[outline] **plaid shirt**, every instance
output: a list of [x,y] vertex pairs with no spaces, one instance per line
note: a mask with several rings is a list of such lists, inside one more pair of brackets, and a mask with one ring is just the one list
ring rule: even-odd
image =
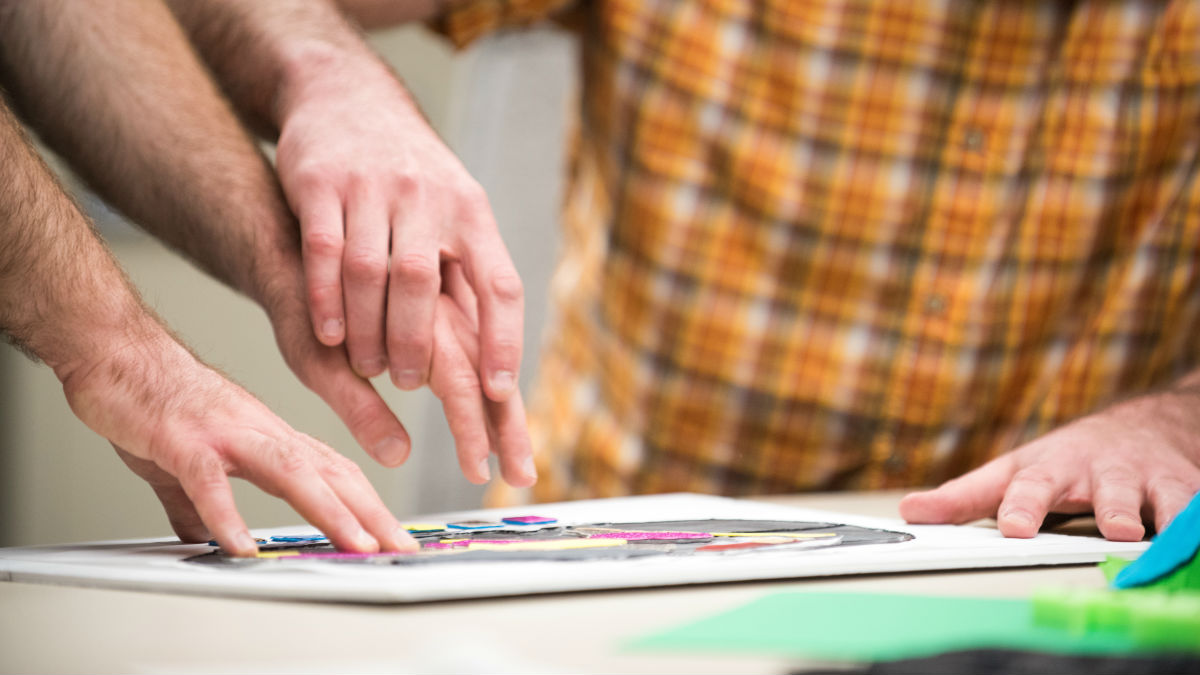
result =
[[[555,308],[531,405],[531,424],[542,477],[535,498],[558,499],[683,490],[733,494],[911,486],[941,482],[1120,397],[1163,386],[1197,366],[1200,357],[1200,2],[1034,2],[1012,1],[871,2],[806,0],[594,0],[577,7],[584,44],[581,119],[565,213],[565,251],[551,286]],[[462,4],[440,20],[440,27],[460,43],[506,22],[529,22],[564,4],[561,0],[494,0]]]

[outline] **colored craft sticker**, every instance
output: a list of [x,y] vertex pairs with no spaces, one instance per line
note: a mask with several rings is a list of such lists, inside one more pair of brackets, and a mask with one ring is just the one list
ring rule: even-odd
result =
[[291,557],[295,559],[358,559],[387,558],[411,554],[400,552],[378,552],[374,553],[352,552],[328,551],[320,551],[316,552],[303,552]]
[[491,544],[472,542],[468,545],[468,551],[482,550],[487,551],[545,551],[622,546],[627,544],[626,540],[620,539],[594,539],[568,538],[566,539],[540,540],[523,541],[519,543]]
[[805,539],[834,537],[838,536],[837,533],[827,532],[818,533],[804,532],[723,532],[717,533],[710,533],[712,537],[769,537],[799,539]]
[[441,539],[439,543],[459,545],[466,545],[472,543],[503,544],[525,543],[532,540],[526,539],[477,539],[455,538]]
[[506,524],[519,525],[540,525],[556,523],[557,519],[547,517],[532,515],[527,516],[516,516],[503,518],[502,522]]
[[447,524],[447,528],[451,529],[466,530],[480,530],[501,528],[501,523],[474,520],[472,521],[463,521]]
[[469,540],[456,540],[454,541],[428,542],[422,544],[422,550],[439,550],[460,548],[465,549],[469,542]]
[[446,530],[446,526],[442,524],[410,523],[402,526],[409,532],[421,533],[430,532],[438,532]]
[[296,550],[289,549],[285,550],[276,550],[260,551],[256,554],[258,558],[277,558],[297,556],[300,555],[300,551]]
[[712,535],[707,533],[687,532],[665,532],[643,531],[615,531],[588,535],[588,539],[613,539],[636,540],[670,540],[693,539],[711,539]]
[[276,536],[271,536],[271,542],[278,543],[301,543],[325,541],[326,537],[321,534],[314,534],[310,535],[298,535]]

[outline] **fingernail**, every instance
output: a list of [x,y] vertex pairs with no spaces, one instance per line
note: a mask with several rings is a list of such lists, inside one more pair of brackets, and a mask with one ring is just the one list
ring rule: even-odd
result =
[[235,536],[234,545],[239,553],[253,554],[258,551],[257,543],[253,537],[246,531],[242,531]]
[[535,462],[532,456],[524,458],[521,467],[522,471],[530,480],[537,480],[537,471]]
[[358,370],[360,374],[370,377],[373,377],[386,369],[386,360],[382,358],[367,359],[359,363]]
[[1132,524],[1141,525],[1140,519],[1136,519],[1127,513],[1119,512],[1110,512],[1107,516],[1107,520],[1115,522],[1123,522]]
[[418,550],[419,546],[413,536],[401,525],[395,532],[395,540],[397,543],[397,551],[405,552]]
[[423,378],[420,371],[411,369],[399,371],[393,374],[393,382],[399,388],[405,390],[413,390],[419,388],[423,383]]
[[322,333],[328,338],[336,338],[340,337],[343,323],[341,319],[327,319],[322,326]]
[[375,455],[378,461],[386,466],[393,467],[402,464],[408,456],[408,445],[401,439],[393,436],[389,436],[377,444],[375,448]]
[[513,372],[501,370],[494,373],[491,379],[491,385],[494,392],[500,394],[507,394],[512,392],[515,387],[515,378]]
[[362,552],[377,552],[379,548],[378,542],[364,530],[360,530],[354,537],[355,548]]
[[478,472],[484,481],[490,481],[491,477],[489,462],[487,458],[483,458],[478,464]]
[[1003,516],[1003,518],[1015,524],[1033,527],[1034,523],[1032,517],[1028,514],[1022,511],[1013,510],[1006,512]]

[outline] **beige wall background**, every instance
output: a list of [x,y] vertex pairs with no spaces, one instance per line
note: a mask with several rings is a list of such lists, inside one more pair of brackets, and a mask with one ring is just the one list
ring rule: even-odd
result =
[[[546,310],[546,287],[558,246],[558,208],[562,193],[566,125],[575,75],[575,44],[565,33],[547,27],[497,35],[459,53],[418,26],[372,34],[371,43],[392,64],[421,103],[432,123],[488,192],[503,235],[526,286],[527,308],[523,388],[531,381]],[[391,471],[378,466],[356,445],[337,417],[295,379],[277,352],[268,322],[255,305],[215,282],[105,208],[83,190],[79,198],[96,219],[119,260],[150,303],[198,353],[249,389],[292,425],[327,442],[361,464],[389,506],[399,515],[478,506],[482,491],[460,477],[439,402],[426,391],[407,393],[394,390],[383,376],[374,382],[414,437],[414,454],[405,466]],[[0,346],[0,546],[170,535],[168,523],[150,489],[123,466],[109,445],[73,417],[50,370]],[[235,480],[236,501],[252,528],[301,522],[285,504]]]

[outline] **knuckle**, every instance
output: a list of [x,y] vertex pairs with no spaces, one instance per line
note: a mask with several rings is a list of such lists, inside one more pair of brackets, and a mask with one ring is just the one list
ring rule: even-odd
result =
[[297,476],[307,471],[310,465],[303,453],[293,446],[286,443],[275,443],[271,449],[272,463],[278,474],[287,477]]
[[347,252],[343,262],[344,274],[347,281],[358,284],[380,284],[386,279],[387,271],[386,259],[370,251],[360,251]]
[[345,239],[336,233],[318,229],[310,229],[305,231],[302,240],[304,256],[332,257],[336,258],[341,255]]
[[408,172],[397,172],[391,178],[392,190],[398,195],[404,197],[411,198],[420,194],[422,190],[422,181],[418,176]]
[[220,489],[227,481],[224,467],[214,453],[206,452],[196,452],[186,462],[183,474],[191,488],[204,492]]
[[361,194],[372,191],[378,184],[379,180],[375,171],[370,171],[365,169],[361,166],[356,165],[347,168],[343,173],[345,184],[351,193]]
[[1107,466],[1099,468],[1094,474],[1094,478],[1097,485],[1113,487],[1119,486],[1124,487],[1134,484],[1137,480],[1137,475],[1129,466]]
[[517,360],[521,352],[522,348],[521,344],[508,339],[501,338],[494,341],[491,346],[495,358],[502,361],[513,361]]
[[446,389],[449,393],[457,396],[477,398],[482,396],[482,388],[479,379],[474,371],[467,368],[446,374]]
[[403,332],[397,331],[390,331],[387,337],[387,344],[388,352],[393,361],[403,361],[407,363],[417,360],[424,361],[427,365],[431,358],[433,338],[429,332],[408,330]]
[[327,455],[324,471],[327,475],[334,478],[349,479],[356,480],[364,477],[362,470],[355,462],[337,453],[331,453]]
[[311,306],[321,306],[341,300],[341,287],[335,284],[313,284],[309,286],[308,296]]
[[396,256],[393,267],[393,273],[398,281],[405,285],[417,287],[423,290],[436,290],[440,282],[440,273],[438,261],[431,256],[421,253],[409,252]]
[[1057,485],[1057,481],[1054,475],[1049,471],[1039,466],[1022,468],[1014,477],[1013,482],[1040,490],[1048,490],[1052,489]]
[[473,212],[490,211],[490,207],[488,195],[484,189],[478,182],[473,179],[469,179],[464,186],[460,189],[459,200],[462,205]]
[[491,291],[496,298],[502,301],[509,302],[520,302],[523,298],[523,285],[518,275],[514,272],[510,270],[503,270],[493,274],[490,280]]
[[368,403],[363,403],[350,408],[346,415],[345,420],[346,424],[352,431],[361,436],[363,432],[375,423],[376,420],[379,416],[379,412],[375,405]]
[[292,181],[295,186],[302,191],[310,191],[322,188],[328,183],[330,173],[322,164],[311,162],[300,164],[292,171]]

